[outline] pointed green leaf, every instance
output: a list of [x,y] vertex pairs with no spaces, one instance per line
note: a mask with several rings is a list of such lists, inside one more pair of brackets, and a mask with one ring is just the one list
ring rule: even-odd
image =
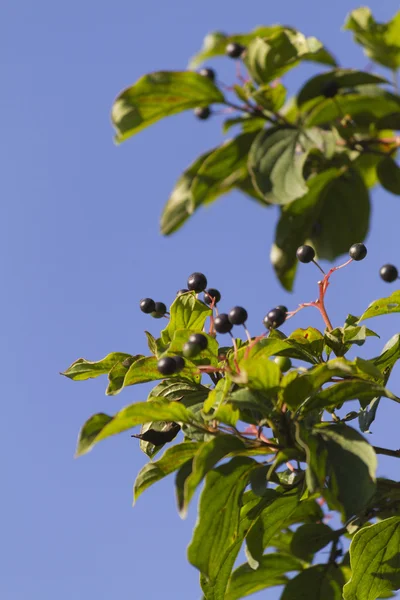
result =
[[319,564],[311,567],[305,570],[289,581],[282,594],[281,600],[342,600],[343,577],[338,567],[334,565]]
[[113,416],[111,416],[101,413],[94,415],[84,424],[79,434],[77,449],[76,454],[79,456],[91,450],[94,445],[105,438],[118,434],[141,424],[158,420],[172,421],[180,423],[189,423],[194,421],[194,417],[181,403],[164,401],[160,401],[144,402],[132,404],[124,408]]
[[205,304],[199,300],[192,294],[183,294],[175,299],[170,308],[170,317],[168,325],[161,333],[162,340],[166,344],[171,342],[176,331],[184,329],[196,332],[202,332],[206,319],[212,314],[212,310]]
[[158,357],[158,350],[157,341],[151,333],[147,331],[145,331],[145,332],[147,339],[149,349],[151,353],[157,357]]
[[271,553],[262,557],[258,568],[255,572],[248,564],[244,564],[238,567],[232,574],[226,596],[226,600],[236,600],[270,587],[286,584],[288,580],[284,573],[302,570],[302,563],[294,557],[275,553]]
[[116,141],[121,142],[148,126],[161,119],[192,108],[208,106],[213,103],[224,103],[224,96],[211,80],[196,73],[187,71],[179,72],[160,71],[143,76],[133,85],[120,93],[114,103],[112,110],[112,121],[116,131]]
[[400,312],[400,290],[397,290],[388,297],[379,299],[371,303],[366,310],[359,319],[359,321],[365,320],[372,317]]
[[94,378],[107,373],[111,370],[116,363],[131,359],[136,358],[129,354],[118,352],[114,352],[109,354],[99,361],[95,362],[88,361],[85,359],[81,358],[76,361],[64,372],[61,374],[73,380],[78,381]]
[[149,487],[155,483],[181,467],[186,462],[191,459],[201,446],[201,443],[195,442],[184,442],[168,448],[161,458],[156,462],[150,462],[143,467],[137,476],[135,481],[133,490],[135,503],[139,496]]
[[337,538],[337,534],[327,525],[323,523],[311,523],[302,525],[294,532],[290,548],[293,554],[297,557],[310,562],[310,560],[316,552],[318,552],[328,544]]
[[352,573],[351,580],[344,586],[344,600],[374,600],[387,591],[400,589],[400,556],[399,552],[400,542],[400,517],[395,516],[359,530],[354,536],[350,546],[350,557]]
[[119,393],[124,386],[125,377],[129,369],[135,362],[144,358],[141,354],[136,356],[133,356],[126,359],[121,362],[116,363],[109,372],[108,377],[109,382],[106,391],[106,395],[115,395]]
[[392,157],[388,156],[383,159],[377,166],[377,174],[380,182],[383,187],[388,191],[396,195],[400,195],[400,167],[396,163]]
[[400,402],[400,398],[398,398],[383,386],[372,381],[360,380],[351,380],[336,383],[311,397],[304,406],[304,410],[308,412],[317,409],[319,410],[338,407],[343,403],[350,400],[358,399],[364,406],[371,402],[374,397],[379,396],[383,396],[391,399]]

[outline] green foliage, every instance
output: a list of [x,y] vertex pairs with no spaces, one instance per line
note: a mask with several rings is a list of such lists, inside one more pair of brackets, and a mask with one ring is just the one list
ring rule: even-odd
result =
[[[400,290],[371,303],[360,317],[349,315],[342,326],[332,326],[323,303],[334,267],[318,283],[318,301],[304,303],[286,316],[291,317],[304,306],[318,308],[326,326],[324,332],[312,327],[294,330],[287,336],[275,328],[221,347],[214,326],[215,308],[205,304],[192,291],[178,296],[170,307],[167,324],[157,338],[146,331],[149,356],[113,352],[96,363],[80,358],[62,374],[75,381],[108,375],[107,395],[113,396],[129,386],[155,381],[146,401],[133,403],[111,415],[99,412],[88,419],[80,431],[76,455],[83,455],[104,439],[140,426],[139,446],[150,460],[139,472],[134,485],[134,501],[154,483],[174,473],[178,513],[184,518],[196,493],[201,489],[196,527],[188,551],[189,562],[198,569],[205,600],[235,600],[272,586],[284,586],[281,600],[370,600],[387,596],[400,587],[399,534],[400,482],[376,477],[378,454],[400,458],[400,451],[375,447],[353,425],[368,433],[382,401],[400,403],[400,398],[390,390],[389,377],[400,356],[400,334],[393,335],[380,354],[368,359],[353,355],[377,334],[363,324],[367,318],[400,312]],[[223,123],[223,131],[236,127],[237,135],[199,157],[180,177],[162,214],[161,229],[166,235],[178,230],[199,207],[236,188],[265,206],[279,204],[279,216],[270,260],[284,288],[292,290],[297,267],[296,248],[310,242],[319,257],[332,260],[368,235],[370,212],[369,189],[378,182],[391,193],[400,194],[399,168],[394,159],[400,140],[393,132],[399,129],[400,98],[383,77],[371,73],[340,68],[320,41],[288,27],[273,25],[242,34],[228,35],[216,32],[206,37],[202,50],[192,59],[191,67],[224,53],[227,43],[234,42],[246,46],[240,59],[249,77],[232,85],[233,102],[210,79],[192,71],[148,74],[118,96],[112,111],[118,143],[160,119],[179,112],[218,103],[237,111]],[[372,60],[395,71],[400,65],[400,13],[387,24],[376,23],[367,7],[352,11],[345,24]],[[286,102],[286,87],[278,79],[306,60],[330,67],[306,81],[297,94]],[[205,335],[207,346],[182,364],[183,349],[193,332]],[[180,370],[166,377],[159,370],[159,359],[179,356]],[[342,525],[335,529],[326,523],[333,512]],[[243,546],[247,563],[234,565]],[[153,460],[165,445],[161,458]],[[350,551],[343,556],[350,538]]]

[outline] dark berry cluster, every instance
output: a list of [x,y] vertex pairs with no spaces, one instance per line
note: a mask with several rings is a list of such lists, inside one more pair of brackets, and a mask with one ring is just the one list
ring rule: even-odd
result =
[[161,318],[166,315],[167,311],[166,305],[162,302],[154,302],[154,300],[150,298],[145,298],[140,301],[140,310],[146,314],[150,314],[154,318]]
[[177,356],[167,356],[160,359],[157,364],[157,368],[159,372],[163,375],[172,375],[179,372],[184,368],[185,364],[185,360],[181,356],[175,355]]
[[278,306],[270,310],[264,318],[263,323],[267,329],[274,329],[280,327],[285,321],[287,317],[288,310],[286,306],[282,305],[278,305]]

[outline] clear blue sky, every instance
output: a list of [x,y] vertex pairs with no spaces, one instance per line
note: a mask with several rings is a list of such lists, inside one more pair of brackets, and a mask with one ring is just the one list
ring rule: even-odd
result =
[[[157,230],[160,211],[179,174],[196,156],[222,139],[218,119],[200,123],[189,114],[168,119],[116,148],[108,115],[115,95],[146,72],[162,69],[183,69],[209,30],[244,31],[257,25],[284,22],[321,38],[337,55],[343,66],[366,67],[367,61],[348,33],[339,30],[348,11],[360,5],[353,1],[251,1],[249,11],[238,0],[207,0],[194,4],[185,0],[135,2],[127,0],[66,2],[3,0],[1,12],[1,224],[0,247],[2,288],[1,299],[2,432],[1,563],[0,596],[6,600],[136,599],[195,600],[200,597],[197,572],[186,562],[186,548],[196,516],[194,503],[185,522],[176,513],[172,478],[151,488],[132,509],[132,482],[146,459],[128,433],[108,440],[80,460],[72,459],[79,426],[94,412],[116,412],[121,406],[147,398],[147,387],[129,388],[115,398],[105,396],[105,378],[77,384],[57,374],[81,355],[95,361],[111,351],[146,352],[144,328],[156,333],[159,324],[138,312],[138,299],[147,295],[169,303],[192,271],[204,270],[211,284],[222,290],[226,308],[239,303],[249,308],[251,333],[261,332],[261,320],[268,308],[281,302],[290,306],[315,298],[317,273],[303,265],[293,296],[282,292],[273,275],[268,256],[276,215],[234,192],[202,212],[172,238],[162,238]],[[334,324],[341,325],[347,313],[360,314],[370,301],[395,289],[377,279],[379,265],[392,261],[400,265],[399,236],[400,199],[376,190],[373,194],[373,227],[368,240],[369,258],[336,275],[327,301]],[[373,443],[398,448],[399,407],[386,402],[373,429]],[[378,352],[388,338],[400,329],[400,315],[372,323],[383,337],[370,343],[370,353]],[[369,3],[377,19],[388,19],[398,7],[398,0],[373,1]],[[222,58],[214,63],[227,82],[234,80],[234,63]],[[296,319],[296,326],[320,325],[318,314],[304,311]],[[394,459],[381,460],[381,472],[399,478],[399,467]],[[302,78],[301,70],[285,78],[294,91]],[[391,390],[400,392],[399,371],[392,377]],[[278,598],[277,590],[258,597]]]

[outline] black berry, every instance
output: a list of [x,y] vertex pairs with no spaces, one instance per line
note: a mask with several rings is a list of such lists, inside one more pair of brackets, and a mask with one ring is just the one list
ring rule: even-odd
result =
[[167,308],[165,304],[161,302],[155,302],[155,308],[151,315],[154,318],[162,318],[165,314],[167,312]]
[[285,313],[289,312],[288,311],[288,308],[285,306],[283,305],[279,305],[275,307],[275,308],[280,310],[284,312]]
[[349,251],[349,254],[352,259],[356,261],[360,261],[364,259],[366,257],[367,253],[367,249],[365,245],[361,243],[356,243],[351,246],[351,247]]
[[200,333],[196,333],[189,336],[189,343],[193,343],[198,345],[201,349],[201,350],[205,350],[207,348],[208,342],[207,337],[204,335]]
[[205,120],[209,118],[211,114],[211,111],[209,107],[198,107],[194,109],[194,113],[197,118],[201,120]]
[[214,70],[210,68],[203,68],[199,70],[199,74],[210,79],[212,81],[214,81],[215,80],[215,76],[216,74]]
[[226,47],[226,53],[229,57],[234,58],[240,58],[243,53],[245,49],[245,48],[242,44],[231,42],[233,43],[229,43]]
[[398,277],[398,272],[397,268],[393,265],[389,264],[384,264],[381,268],[379,272],[381,279],[386,282],[391,283],[397,279]]
[[233,326],[229,319],[228,315],[224,313],[220,313],[214,320],[214,326],[217,333],[221,333],[221,334],[230,332]]
[[266,315],[263,320],[263,323],[266,328],[266,329],[270,329],[274,326],[273,325],[270,320],[269,320],[267,315]]
[[324,84],[321,90],[321,94],[326,98],[332,98],[336,96],[339,90],[339,87],[337,82],[333,80]]
[[241,325],[245,323],[247,321],[248,315],[247,311],[242,307],[238,306],[236,306],[230,310],[228,317],[230,322],[234,325]]
[[302,245],[297,249],[296,254],[297,257],[300,262],[304,263],[308,263],[314,260],[315,256],[315,252],[313,248],[311,246],[307,245]]
[[155,301],[150,298],[145,298],[140,301],[140,310],[145,313],[148,314],[154,311],[155,311]]
[[182,351],[183,355],[187,358],[192,358],[198,355],[201,351],[201,347],[196,343],[194,343],[189,341],[184,344]]
[[207,286],[207,280],[204,274],[198,272],[194,272],[188,279],[187,284],[189,290],[194,291],[197,293],[201,292],[205,290]]
[[281,309],[279,308],[275,308],[271,310],[267,314],[266,318],[269,322],[271,327],[276,328],[280,327],[285,321],[286,319],[287,313]]
[[209,305],[212,301],[214,298],[214,305],[221,301],[221,295],[219,291],[218,290],[213,288],[208,288],[204,294],[204,302]]
[[286,372],[291,368],[292,364],[290,358],[282,356],[279,356],[274,359],[274,361],[279,367],[282,373]]
[[177,372],[181,371],[185,366],[185,361],[183,357],[177,355],[172,357],[174,360],[177,366],[176,371]]
[[186,293],[190,291],[186,288],[183,288],[179,290],[178,289],[177,296],[181,296],[181,295]]
[[177,363],[174,357],[163,357],[158,361],[157,366],[158,371],[163,375],[171,375],[177,372]]

